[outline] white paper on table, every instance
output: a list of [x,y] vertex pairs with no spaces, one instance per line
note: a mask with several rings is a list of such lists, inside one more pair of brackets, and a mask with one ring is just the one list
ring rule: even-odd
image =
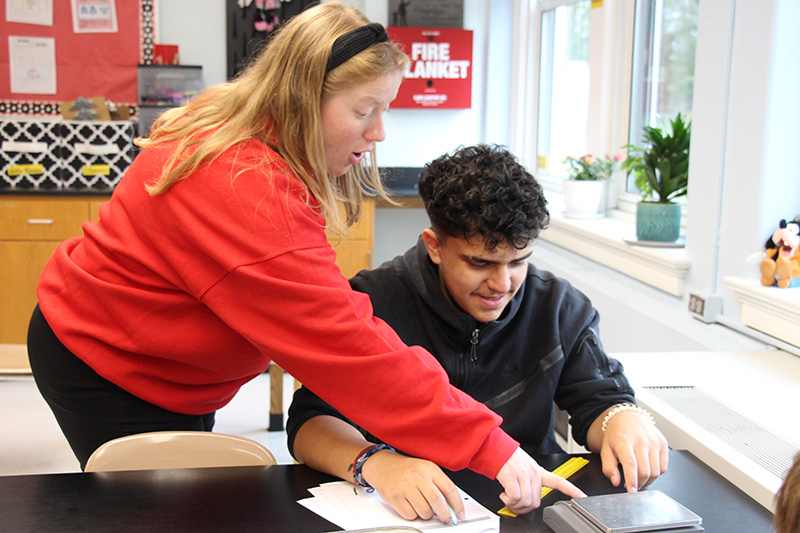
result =
[[327,520],[346,530],[385,527],[407,526],[426,531],[440,529],[466,533],[499,532],[499,516],[489,511],[459,488],[465,507],[465,518],[459,521],[459,525],[443,524],[436,518],[428,521],[418,519],[410,521],[404,519],[386,503],[382,499],[377,491],[368,492],[362,487],[358,487],[354,494],[354,484],[345,481],[329,482],[308,490],[313,497],[299,500],[298,503]]

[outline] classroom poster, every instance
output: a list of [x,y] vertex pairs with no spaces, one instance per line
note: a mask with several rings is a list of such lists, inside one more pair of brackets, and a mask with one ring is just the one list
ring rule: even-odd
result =
[[437,108],[462,109],[471,107],[473,31],[469,30],[441,28],[420,28],[390,27],[386,29],[391,39],[395,43],[411,57],[411,63],[405,74],[397,96],[391,107],[396,108]]
[[72,6],[73,31],[76,33],[114,33],[118,32],[115,0],[71,0]]

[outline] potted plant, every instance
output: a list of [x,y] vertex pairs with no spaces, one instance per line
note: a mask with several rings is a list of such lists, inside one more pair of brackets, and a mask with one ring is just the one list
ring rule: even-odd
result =
[[680,113],[670,122],[671,132],[665,135],[660,128],[644,126],[644,148],[626,144],[628,157],[622,164],[622,169],[634,174],[636,184],[642,193],[642,201],[637,205],[636,224],[636,233],[638,241],[674,242],[678,239],[680,227],[681,206],[673,201],[688,193],[688,175],[691,129],[691,124],[684,121]]
[[565,216],[573,218],[594,218],[604,215],[606,181],[610,180],[622,156],[618,154],[596,158],[590,154],[577,158],[569,156],[563,161],[568,167],[568,179],[564,183]]

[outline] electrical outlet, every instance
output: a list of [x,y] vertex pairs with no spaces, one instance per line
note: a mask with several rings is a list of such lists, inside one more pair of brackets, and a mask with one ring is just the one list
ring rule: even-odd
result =
[[717,316],[721,313],[722,305],[722,297],[715,295],[706,295],[698,293],[690,293],[688,308],[691,314],[695,317],[707,323],[715,323]]
[[689,305],[689,311],[695,314],[702,315],[704,310],[705,304],[704,298],[696,294],[690,294]]

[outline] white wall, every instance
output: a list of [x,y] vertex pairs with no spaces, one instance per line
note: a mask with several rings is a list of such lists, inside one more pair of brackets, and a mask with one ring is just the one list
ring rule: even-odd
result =
[[[462,145],[466,146],[479,143],[509,144],[510,128],[511,31],[514,1],[510,0],[464,0],[464,29],[473,30],[472,108],[455,110],[443,109],[391,109],[386,118],[387,139],[377,149],[379,164],[383,166],[399,166],[420,167],[429,161]],[[378,208],[376,212],[375,243],[375,265],[379,264],[401,253],[415,244],[421,231],[429,225],[424,209],[408,209]],[[372,20],[388,25],[388,2],[355,0],[348,2],[361,10]]]
[[747,263],[748,256],[762,251],[767,237],[773,232],[781,218],[791,219],[800,212],[800,163],[795,156],[800,139],[797,123],[800,118],[800,100],[796,89],[800,82],[800,72],[797,68],[797,51],[800,47],[800,35],[793,23],[800,15],[800,4],[794,0],[763,0],[756,3],[742,0],[704,0],[700,3],[694,92],[687,241],[686,249],[692,263],[687,282],[688,290],[723,295],[723,311],[727,317],[738,321],[740,314],[739,298],[721,281],[724,276],[758,277],[757,264]]
[[[378,162],[383,166],[419,166],[459,146],[485,142],[508,145],[510,56],[512,0],[464,0],[464,28],[473,30],[472,109],[459,110],[427,110],[391,109],[386,118],[387,140],[378,147]],[[204,82],[209,85],[225,81],[226,71],[225,4],[220,0],[156,0],[156,39],[158,43],[179,45],[182,65],[203,65]],[[344,2],[359,8],[369,19],[388,25],[388,1],[349,0]],[[505,29],[503,31],[489,32],[492,25]]]
[[[378,161],[381,166],[403,166],[418,167],[435,158],[460,146],[488,142],[507,145],[509,137],[510,61],[511,31],[490,32],[490,27],[511,28],[512,0],[464,0],[464,29],[473,30],[472,101],[471,109],[391,109],[386,118],[386,140],[378,148]],[[388,2],[350,1],[346,2],[362,10],[370,19],[388,25]]]
[[429,221],[425,210],[421,208],[376,208],[374,262],[376,266],[401,254],[411,247],[415,245],[422,231],[429,226]]
[[154,38],[156,44],[169,44],[178,45],[181,65],[199,65],[203,67],[203,79],[206,86],[226,81],[227,70],[226,45],[226,23],[225,2],[221,0],[155,0],[154,10],[155,18]]

